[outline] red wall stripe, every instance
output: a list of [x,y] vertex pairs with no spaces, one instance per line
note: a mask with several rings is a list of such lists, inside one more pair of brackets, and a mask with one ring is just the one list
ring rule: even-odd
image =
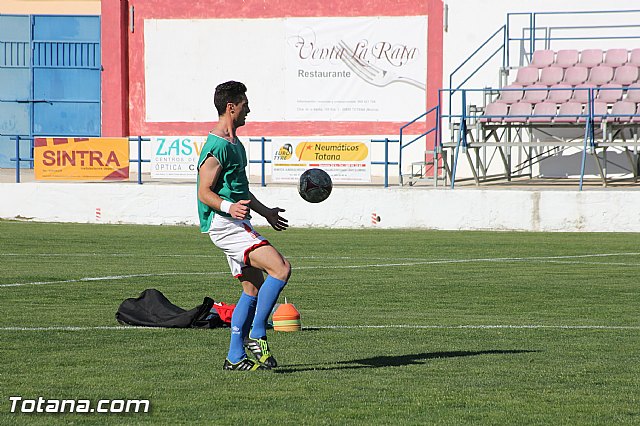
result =
[[[123,15],[119,4],[127,2],[103,2],[103,62],[116,65],[110,70],[105,69],[103,80],[103,135],[121,136],[136,135],[203,135],[211,129],[213,123],[145,122],[144,49],[144,19],[210,19],[299,17],[402,16],[428,15],[428,77],[425,110],[437,104],[437,91],[442,86],[443,0],[398,0],[393,2],[380,0],[327,1],[323,3],[292,0],[129,0],[128,4],[134,8],[134,33],[129,32],[127,17],[117,25],[106,25],[112,22],[116,13]],[[404,122],[383,122],[294,122],[248,123],[242,130],[242,134],[260,136],[294,135],[305,136],[342,135],[396,135]],[[122,38],[113,33],[124,29],[128,37],[128,57],[118,57],[112,52],[121,51]],[[128,103],[128,114],[123,113],[113,104],[118,102],[118,97]],[[123,66],[126,58],[128,64],[116,77],[107,73],[118,73],[117,65]],[[422,131],[436,123],[430,119],[426,125],[418,124]],[[128,118],[128,128],[124,124],[112,125],[111,121],[121,123]],[[406,117],[408,121],[416,117]],[[128,81],[128,87],[122,84]]]
[[128,77],[130,73],[128,66],[128,10],[127,1],[101,1],[101,57],[103,70],[101,90],[102,102],[102,119],[101,136],[129,136],[128,124],[129,120]]

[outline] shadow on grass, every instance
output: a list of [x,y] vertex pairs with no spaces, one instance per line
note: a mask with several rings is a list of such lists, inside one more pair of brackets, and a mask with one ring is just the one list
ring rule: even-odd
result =
[[273,373],[290,373],[306,371],[319,371],[342,370],[371,368],[392,367],[425,364],[427,360],[446,358],[452,358],[467,357],[485,355],[505,355],[540,352],[537,350],[486,350],[484,351],[459,351],[437,352],[391,356],[379,356],[348,361],[342,361],[332,365],[322,364],[313,365],[307,364],[290,365],[286,367],[274,369]]

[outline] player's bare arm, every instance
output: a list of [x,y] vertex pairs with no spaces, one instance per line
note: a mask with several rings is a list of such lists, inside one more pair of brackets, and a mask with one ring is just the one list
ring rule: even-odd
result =
[[250,197],[251,201],[250,206],[254,211],[264,217],[275,230],[280,231],[288,229],[288,220],[282,217],[279,213],[286,211],[278,207],[273,208],[269,208],[262,204],[250,191]]
[[[222,211],[222,207],[223,199],[215,193],[213,191],[222,169],[220,164],[215,157],[209,157],[204,161],[199,170],[199,174],[200,180],[198,188],[198,197],[201,202],[217,210]],[[229,214],[235,219],[245,219],[249,211],[249,206],[250,200],[241,200],[230,205]]]

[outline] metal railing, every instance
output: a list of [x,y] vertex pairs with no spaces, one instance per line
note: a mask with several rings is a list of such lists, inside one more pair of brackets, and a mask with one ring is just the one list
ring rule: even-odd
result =
[[[440,109],[440,104],[439,104],[402,126],[399,131],[399,159],[398,164],[400,185],[402,186],[404,182],[402,173],[403,151],[409,146],[420,139],[424,138],[433,133],[435,138],[434,143],[432,148],[433,152],[433,173],[434,185],[437,185],[438,175],[438,153],[440,141],[439,140],[441,134],[440,129],[441,122]],[[411,140],[405,143],[404,140],[404,133],[405,129],[423,118],[427,119],[431,115],[435,115],[435,126],[419,135],[415,137]]]
[[[456,90],[461,93],[460,114],[442,115],[441,119],[455,120],[458,125],[457,134],[452,134],[453,152],[453,162],[451,172],[451,188],[455,188],[457,166],[459,154],[466,151],[469,146],[468,134],[471,126],[470,122],[482,122],[486,125],[519,127],[533,129],[558,125],[554,120],[567,118],[572,119],[562,124],[584,129],[582,147],[582,155],[580,168],[579,189],[583,190],[586,156],[588,152],[593,154],[600,143],[594,132],[599,123],[604,128],[610,123],[620,126],[625,126],[636,131],[640,122],[640,111],[634,112],[616,113],[605,111],[596,112],[595,104],[598,99],[599,92],[621,90],[620,88],[584,87],[570,90],[586,92],[585,111],[578,114],[538,114],[532,111],[528,114],[518,114],[508,113],[499,115],[493,114],[488,114],[481,108],[479,114],[471,111],[477,111],[468,102],[469,95],[495,93],[493,89],[441,89],[440,93]],[[566,91],[566,88],[503,88],[499,92],[518,91]],[[637,140],[619,143],[625,146],[638,146]],[[508,145],[517,146],[518,142],[505,141],[504,146]],[[476,147],[481,147],[484,141],[474,141]],[[607,136],[603,129],[602,142],[606,142]],[[640,88],[626,88],[627,91],[640,91]],[[563,146],[562,140],[556,140],[555,145]],[[565,144],[576,147],[575,143]]]
[[[622,35],[614,34],[596,35],[592,34],[584,35],[585,30],[607,30],[624,29],[626,33],[631,27],[640,30],[640,24],[636,24],[640,16],[633,17],[632,14],[640,14],[640,9],[631,9],[627,10],[567,11],[521,12],[507,13],[505,28],[505,44],[504,49],[505,53],[503,67],[506,68],[511,66],[511,42],[517,42],[529,48],[527,54],[530,61],[539,41],[543,44],[543,48],[551,48],[551,41],[603,40],[640,39],[640,31],[634,35],[626,34]],[[592,16],[592,15],[615,16],[626,15],[632,17],[627,24],[616,23],[603,25],[602,23],[591,25],[579,24],[579,17]],[[528,23],[528,27],[521,27],[522,35],[518,37],[511,37],[511,30],[517,17],[524,17]],[[572,21],[572,25],[552,25],[552,23],[545,22],[545,18],[553,18],[560,16],[568,16]],[[578,32],[576,36],[555,36],[551,33],[558,31]],[[544,37],[538,37],[538,32],[543,32]]]
[[[33,168],[34,159],[33,146],[33,137],[12,136],[10,139],[15,141],[15,156],[9,160],[15,162],[16,178],[16,183],[20,183],[21,179],[21,165],[26,162],[30,163],[30,167]],[[260,143],[260,158],[247,160],[251,164],[260,164],[260,183],[263,187],[267,186],[266,178],[267,174],[266,166],[272,164],[272,160],[266,156],[266,152],[267,144],[272,144],[272,139],[263,137],[258,138],[250,138],[248,143]],[[390,166],[399,166],[399,161],[390,161],[390,145],[401,141],[395,139],[386,138],[382,139],[372,139],[371,143],[384,143],[384,159],[381,161],[371,161],[371,165],[379,165],[384,166],[384,187],[389,187]],[[150,142],[151,138],[140,136],[130,136],[128,140],[137,144],[137,153],[136,157],[130,157],[129,163],[137,163],[137,183],[141,185],[144,183],[142,165],[151,162],[151,158],[143,158],[143,142]],[[30,155],[27,157],[21,157],[20,152],[21,142],[30,140]],[[413,141],[404,146],[410,145]]]

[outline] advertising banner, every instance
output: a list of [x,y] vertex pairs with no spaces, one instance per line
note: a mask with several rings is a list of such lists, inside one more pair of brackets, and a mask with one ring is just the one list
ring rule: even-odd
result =
[[161,179],[186,179],[195,180],[197,177],[197,163],[203,146],[206,141],[206,137],[190,136],[184,136],[180,137],[172,136],[160,136],[151,138],[152,155],[151,156],[151,177]]
[[285,63],[285,107],[286,119],[294,121],[402,121],[415,112],[424,109],[426,96],[426,69],[427,18],[423,16],[405,17],[290,18],[285,20],[286,36]]
[[293,142],[274,146],[272,165],[272,182],[297,182],[300,176],[307,168],[320,168],[326,171],[331,177],[333,182],[340,183],[371,182],[370,142],[357,141],[309,141]]
[[34,138],[34,172],[36,180],[127,180],[129,176],[129,143],[128,138]]
[[[216,85],[227,80],[237,80],[246,83],[252,111],[249,119],[253,122],[404,122],[426,108],[427,56],[427,16],[382,16],[378,17],[333,17],[311,18],[294,17],[267,19],[145,19],[145,120],[149,122],[209,122],[217,119],[212,103],[212,96]],[[235,34],[234,43],[219,43],[231,33]]]

